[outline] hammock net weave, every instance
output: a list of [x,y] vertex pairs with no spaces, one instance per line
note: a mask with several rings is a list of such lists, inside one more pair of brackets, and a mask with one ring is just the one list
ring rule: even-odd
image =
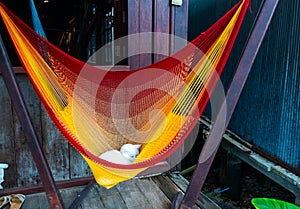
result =
[[[242,0],[237,4],[213,25],[180,50],[164,60],[143,68],[129,71],[109,71],[87,64],[72,57],[59,49],[29,27],[4,6],[0,2],[0,12],[24,68],[37,93],[51,118],[64,136],[81,154],[89,165],[98,184],[108,188],[135,176],[147,168],[166,159],[181,145],[195,125],[209,99],[209,93],[215,85],[224,67],[240,27],[250,0]],[[126,165],[113,163],[99,158],[100,154],[112,149],[119,149],[124,143],[143,144],[140,153],[137,158],[132,164]]]

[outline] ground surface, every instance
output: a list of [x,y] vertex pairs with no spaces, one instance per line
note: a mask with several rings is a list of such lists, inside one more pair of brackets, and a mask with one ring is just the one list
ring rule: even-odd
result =
[[225,188],[220,187],[219,174],[219,167],[214,167],[212,168],[207,179],[204,187],[203,192],[213,199],[221,208],[226,209],[252,209],[254,208],[251,203],[251,199],[255,197],[265,197],[278,199],[293,203],[295,198],[293,194],[287,190],[271,180],[266,177],[251,167],[247,165],[243,164],[242,169],[241,190],[240,199],[235,201],[231,200],[228,196],[228,190],[219,194],[218,192]]

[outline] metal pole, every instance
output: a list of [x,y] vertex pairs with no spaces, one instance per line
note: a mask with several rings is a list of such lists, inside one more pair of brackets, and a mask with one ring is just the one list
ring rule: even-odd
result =
[[11,98],[13,105],[22,127],[25,137],[27,138],[29,147],[39,173],[39,175],[43,184],[50,207],[54,209],[64,209],[62,199],[60,194],[56,187],[56,185],[51,172],[47,161],[43,152],[36,133],[34,128],[23,97],[21,93],[13,71],[12,66],[8,57],[1,35],[0,36],[0,69],[7,88],[9,94]]
[[[196,169],[193,175],[185,195],[178,193],[173,201],[172,209],[188,209],[193,207],[202,188],[210,168],[222,139],[224,133],[228,125],[246,81],[255,59],[276,8],[279,0],[265,0],[264,4],[260,12],[254,27],[248,40],[239,63],[235,74],[228,90],[226,98],[221,107],[216,119],[216,121],[212,128],[209,136],[201,152]],[[226,111],[225,127],[222,120],[224,111]]]

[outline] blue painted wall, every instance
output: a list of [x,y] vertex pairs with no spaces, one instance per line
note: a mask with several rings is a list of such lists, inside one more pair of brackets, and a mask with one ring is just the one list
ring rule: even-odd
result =
[[[284,1],[280,1],[270,26],[255,62],[232,119],[230,123],[229,128],[243,138],[294,167],[300,169],[300,0],[294,0]],[[236,67],[241,51],[261,2],[260,0],[251,0],[252,13],[247,14],[244,24],[222,76],[225,88],[227,87],[230,80]],[[208,20],[219,17],[221,13],[231,6],[228,2],[221,0],[213,7],[207,8],[210,12],[211,16]],[[193,12],[193,6],[198,0],[190,0],[190,27],[196,27],[195,24],[197,17],[196,12]],[[196,29],[190,31],[189,37],[192,38]],[[201,0],[209,2],[211,0]]]

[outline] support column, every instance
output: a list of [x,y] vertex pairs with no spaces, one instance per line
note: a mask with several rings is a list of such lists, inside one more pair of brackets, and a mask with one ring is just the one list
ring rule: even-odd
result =
[[[279,0],[266,0],[258,16],[257,20],[246,45],[236,71],[226,95],[226,101],[224,101],[216,118],[215,123],[212,128],[209,136],[203,148],[199,158],[198,163],[191,180],[185,195],[178,193],[173,201],[172,209],[188,209],[194,206],[208,173],[219,146],[223,137],[223,135],[228,125],[237,103],[240,95],[245,84],[259,49],[261,45],[276,8]],[[226,116],[225,126],[223,126],[222,115],[226,110]],[[212,149],[212,145],[215,147]]]
[[240,159],[232,153],[228,151],[227,156],[226,176],[226,184],[229,189],[228,193],[228,197],[233,200],[235,201],[240,199],[241,189],[241,173],[242,175],[241,167],[242,163]]
[[54,209],[64,209],[62,199],[60,194],[56,187],[56,185],[49,166],[42,149],[33,125],[23,97],[13,71],[12,66],[5,48],[5,47],[0,34],[0,69],[2,72],[3,79],[5,82],[7,89],[12,101],[15,110],[20,122],[26,138],[27,138],[29,147],[33,158],[38,170],[41,180],[43,184],[50,207]]

